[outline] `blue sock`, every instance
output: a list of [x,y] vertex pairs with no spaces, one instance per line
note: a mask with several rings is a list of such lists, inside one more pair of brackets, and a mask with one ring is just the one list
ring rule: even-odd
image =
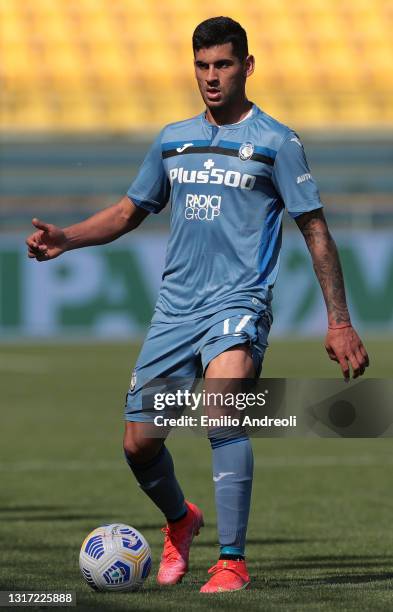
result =
[[133,462],[126,454],[125,456],[128,464],[135,476],[138,482],[140,487],[163,513],[168,521],[175,521],[183,517],[187,512],[183,493],[175,477],[173,461],[171,455],[164,444],[157,455],[150,461],[142,464]]
[[219,541],[222,555],[244,556],[246,535],[251,498],[253,471],[253,455],[250,441],[247,436],[239,433],[233,438],[227,438],[211,433],[209,437],[213,454],[213,478],[215,486],[215,495]]

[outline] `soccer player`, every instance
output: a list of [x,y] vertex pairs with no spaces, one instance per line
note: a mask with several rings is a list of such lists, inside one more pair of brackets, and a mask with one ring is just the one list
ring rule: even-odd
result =
[[[301,141],[294,131],[265,113],[246,97],[246,80],[254,71],[254,58],[248,51],[246,32],[237,22],[224,16],[202,21],[193,34],[195,75],[206,110],[197,116],[165,127],[155,140],[126,196],[119,202],[82,222],[64,229],[33,219],[36,230],[27,240],[28,256],[39,261],[50,260],[69,250],[109,242],[134,229],[151,213],[158,213],[171,202],[171,228],[162,283],[152,322],[134,370],[126,400],[124,448],[126,459],[140,486],[166,517],[164,549],[157,579],[162,586],[179,583],[187,571],[190,545],[203,523],[202,510],[185,499],[175,475],[172,458],[162,438],[146,436],[144,426],[152,420],[154,409],[142,402],[142,391],[147,382],[158,378],[183,377],[190,379],[203,375],[206,380],[259,378],[272,318],[271,309],[272,290],[278,269],[283,208],[295,219],[305,239],[326,304],[328,327],[325,344],[329,357],[339,363],[345,379],[361,376],[368,365],[367,352],[352,325],[346,302],[342,273],[336,246],[328,230],[316,185],[311,175]],[[212,451],[220,556],[201,592],[212,593],[244,589],[250,582],[245,560],[245,546],[253,473],[253,457],[250,441],[243,430],[211,428],[209,434]]]

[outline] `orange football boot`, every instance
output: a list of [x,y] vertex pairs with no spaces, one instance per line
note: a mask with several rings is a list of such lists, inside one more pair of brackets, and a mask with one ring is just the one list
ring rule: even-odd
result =
[[188,509],[186,516],[182,519],[173,523],[169,523],[162,530],[165,535],[164,546],[159,569],[157,576],[157,582],[161,585],[173,585],[179,583],[188,570],[189,553],[191,544],[194,537],[199,534],[199,530],[204,524],[202,512],[196,505],[186,501],[186,505]]
[[216,565],[215,565],[208,570],[208,573],[213,575],[208,582],[201,587],[200,592],[203,593],[216,593],[241,590],[247,588],[250,583],[250,577],[247,570],[245,560],[241,560],[237,561],[233,560],[219,560]]

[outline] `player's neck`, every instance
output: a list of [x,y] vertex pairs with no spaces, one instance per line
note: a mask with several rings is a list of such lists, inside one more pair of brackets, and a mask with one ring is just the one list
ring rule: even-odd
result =
[[207,108],[205,116],[207,120],[214,125],[219,126],[233,124],[241,122],[249,114],[253,104],[246,98],[235,105],[233,104],[228,108],[211,109]]

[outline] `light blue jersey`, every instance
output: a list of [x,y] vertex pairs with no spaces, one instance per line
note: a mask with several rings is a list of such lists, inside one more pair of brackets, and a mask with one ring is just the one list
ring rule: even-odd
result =
[[166,126],[153,144],[128,192],[128,196],[136,205],[157,214],[170,202],[171,208],[171,227],[162,282],[153,321],[184,321],[205,316],[227,308],[241,306],[256,310],[268,304],[278,271],[281,240],[283,211],[285,206],[292,218],[322,206],[316,185],[311,175],[302,144],[294,131],[271,117],[254,105],[250,116],[239,123],[217,127],[207,121],[204,113],[193,118]]

